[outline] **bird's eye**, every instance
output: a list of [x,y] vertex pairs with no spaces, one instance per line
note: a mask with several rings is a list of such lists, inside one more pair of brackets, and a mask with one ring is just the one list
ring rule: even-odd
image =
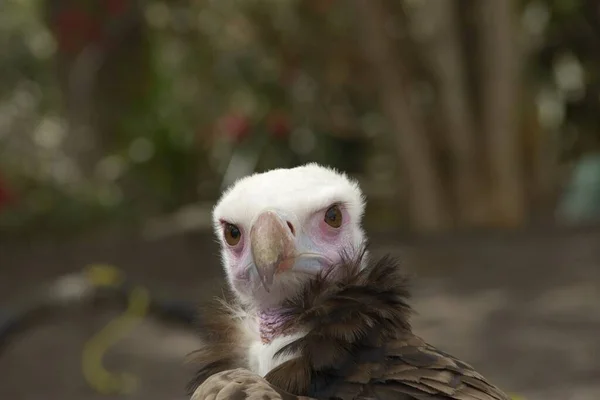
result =
[[225,240],[229,246],[234,246],[239,243],[239,242],[241,238],[241,232],[237,226],[232,224],[226,223],[224,229],[224,234]]
[[342,222],[342,214],[340,209],[337,205],[333,205],[325,212],[324,221],[330,226],[334,228],[338,228],[341,226]]

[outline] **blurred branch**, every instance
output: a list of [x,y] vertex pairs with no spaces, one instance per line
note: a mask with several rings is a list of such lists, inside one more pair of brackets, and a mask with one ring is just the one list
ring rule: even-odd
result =
[[519,55],[516,48],[513,1],[502,1],[488,0],[479,3],[480,56],[482,71],[482,122],[483,130],[487,135],[487,142],[492,184],[491,200],[494,201],[496,222],[505,225],[518,225],[523,221],[525,214],[525,202],[522,161],[519,141],[517,91],[519,83],[518,60]]
[[71,64],[66,79],[66,90],[65,95],[67,103],[69,130],[69,139],[65,144],[67,152],[77,164],[87,178],[91,176],[95,167],[103,152],[99,138],[101,134],[90,122],[94,111],[94,96],[97,76],[105,58],[105,53],[97,44],[91,44],[75,57]]
[[395,54],[394,44],[386,31],[386,19],[389,14],[381,0],[355,0],[356,7],[359,14],[366,56],[371,62],[383,107],[395,132],[394,136],[398,153],[404,163],[408,180],[410,196],[410,213],[417,230],[437,230],[445,228],[448,224],[448,214],[444,206],[442,185],[426,130],[421,121],[412,113],[409,98],[410,88],[408,84],[407,68]]

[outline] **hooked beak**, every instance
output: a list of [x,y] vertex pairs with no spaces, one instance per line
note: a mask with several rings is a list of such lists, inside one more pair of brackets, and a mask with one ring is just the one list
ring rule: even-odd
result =
[[255,267],[262,284],[267,292],[272,284],[275,274],[292,267],[296,250],[293,234],[285,221],[280,218],[275,212],[269,211],[264,211],[257,219],[254,223],[250,231],[250,235],[251,251]]

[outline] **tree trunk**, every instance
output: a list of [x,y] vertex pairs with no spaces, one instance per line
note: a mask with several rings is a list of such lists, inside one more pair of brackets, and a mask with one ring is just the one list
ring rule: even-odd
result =
[[482,92],[482,126],[487,138],[487,151],[489,159],[492,186],[490,198],[494,207],[494,213],[497,217],[496,223],[505,226],[516,226],[523,222],[525,215],[525,203],[522,160],[520,148],[518,120],[517,91],[519,83],[518,58],[515,36],[513,1],[486,0],[479,3],[479,12],[480,50],[482,74],[481,88]]
[[425,7],[425,11],[436,27],[429,51],[430,58],[436,74],[439,91],[439,99],[442,116],[445,122],[444,133],[452,163],[454,196],[456,203],[456,216],[460,224],[469,225],[479,225],[485,223],[486,215],[484,194],[486,190],[481,186],[483,175],[478,163],[477,148],[475,141],[475,126],[474,113],[471,107],[467,65],[464,57],[459,26],[458,9],[459,5],[453,0],[440,1],[436,0],[429,0]]
[[381,102],[393,128],[397,132],[394,136],[398,154],[403,161],[407,176],[412,221],[418,231],[432,231],[444,229],[448,226],[448,214],[445,208],[441,181],[427,132],[422,123],[411,111],[409,96],[410,90],[406,67],[398,58],[392,40],[385,31],[387,12],[382,0],[355,0],[356,6],[359,15],[366,55],[372,64],[373,74],[377,80]]

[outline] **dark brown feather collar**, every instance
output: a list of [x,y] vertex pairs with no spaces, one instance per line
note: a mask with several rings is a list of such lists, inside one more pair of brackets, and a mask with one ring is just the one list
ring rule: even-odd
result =
[[[373,350],[381,347],[391,339],[410,334],[411,328],[409,321],[411,310],[406,301],[410,296],[407,287],[407,277],[400,269],[397,260],[388,256],[369,262],[362,270],[364,251],[352,261],[348,259],[309,282],[299,296],[286,302],[279,311],[281,318],[277,329],[287,333],[300,329],[309,333],[279,350],[279,354],[300,352],[301,356],[286,362],[271,371],[266,377],[269,382],[282,389],[297,395],[308,395],[316,390],[321,391],[329,379],[342,377],[345,371],[357,362],[363,362],[373,354]],[[244,367],[247,349],[241,340],[242,333],[235,313],[241,307],[231,300],[219,300],[219,306],[205,309],[202,315],[202,330],[205,346],[192,354],[200,366],[196,377],[187,388],[192,392],[212,374],[231,368]]]

